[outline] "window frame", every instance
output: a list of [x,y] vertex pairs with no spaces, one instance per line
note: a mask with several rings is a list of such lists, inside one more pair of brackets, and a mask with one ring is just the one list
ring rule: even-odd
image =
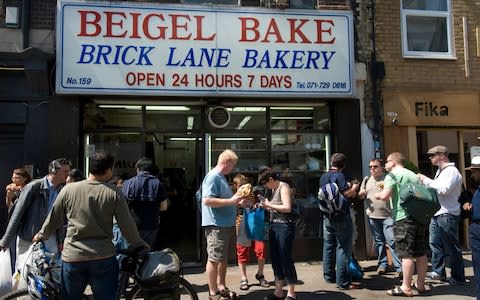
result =
[[[400,0],[401,22],[401,33],[402,55],[405,58],[434,59],[456,59],[454,38],[453,33],[453,23],[451,0],[445,0],[447,5],[447,10],[445,11],[424,10],[416,9],[403,9],[403,0]],[[408,50],[407,29],[407,16],[444,18],[446,22],[447,29],[446,29],[448,48],[448,52],[420,51],[414,51]]]

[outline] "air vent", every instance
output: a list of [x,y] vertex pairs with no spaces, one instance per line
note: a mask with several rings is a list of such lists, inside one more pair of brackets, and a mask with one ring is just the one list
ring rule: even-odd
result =
[[211,125],[212,126],[216,128],[224,128],[229,124],[230,120],[230,113],[225,107],[221,106],[217,106],[209,109],[208,116],[208,120]]

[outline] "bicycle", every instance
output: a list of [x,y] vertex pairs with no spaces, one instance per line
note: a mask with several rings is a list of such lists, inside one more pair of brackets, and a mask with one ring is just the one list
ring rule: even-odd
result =
[[[139,275],[139,271],[143,265],[146,256],[155,252],[146,253],[140,248],[123,250],[118,252],[123,256],[120,269],[119,284],[116,295],[116,299],[122,299],[129,300],[134,299],[157,300],[199,300],[198,296],[192,285],[183,277],[181,265],[179,265],[178,274],[169,274],[165,280],[157,282],[143,282]],[[32,253],[32,261],[25,266],[26,273],[27,288],[20,289],[9,293],[0,298],[0,300],[27,299],[50,300],[61,300],[61,294],[60,272],[61,266],[57,263],[56,254],[48,252],[43,242],[38,242],[33,244]],[[83,295],[83,299],[90,299],[87,295]]]

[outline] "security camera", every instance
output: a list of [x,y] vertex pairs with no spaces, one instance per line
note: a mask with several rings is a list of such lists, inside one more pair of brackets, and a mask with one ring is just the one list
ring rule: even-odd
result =
[[397,118],[393,118],[392,121],[391,120],[393,126],[398,126],[399,124],[399,120]]

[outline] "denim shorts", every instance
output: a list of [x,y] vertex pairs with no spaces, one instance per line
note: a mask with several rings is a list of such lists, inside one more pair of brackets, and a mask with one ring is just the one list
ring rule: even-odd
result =
[[211,226],[207,226],[203,229],[205,230],[206,244],[206,248],[208,260],[215,262],[224,262],[228,260],[228,255],[230,247],[233,243],[234,235],[235,231],[235,227],[225,227]]
[[418,223],[414,219],[410,218],[406,218],[401,220],[394,223],[395,250],[399,258],[405,258],[420,257],[426,255],[427,251],[428,243],[426,236],[427,225]]

